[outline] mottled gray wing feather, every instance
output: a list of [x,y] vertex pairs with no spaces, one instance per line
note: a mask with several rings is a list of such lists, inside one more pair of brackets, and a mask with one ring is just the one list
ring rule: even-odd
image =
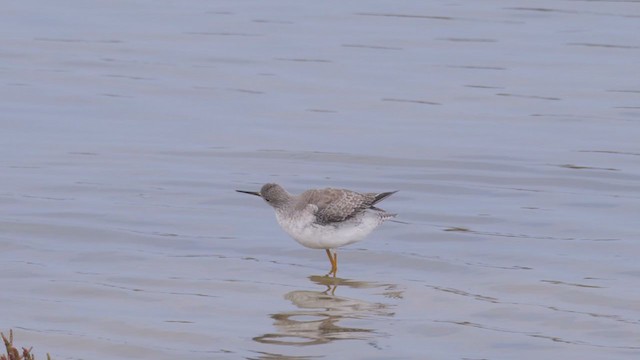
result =
[[316,205],[318,209],[315,215],[319,224],[326,224],[344,221],[371,207],[376,201],[376,194],[372,193],[368,193],[362,194],[347,190],[341,189],[330,189],[310,190],[302,194],[303,199],[310,203]]

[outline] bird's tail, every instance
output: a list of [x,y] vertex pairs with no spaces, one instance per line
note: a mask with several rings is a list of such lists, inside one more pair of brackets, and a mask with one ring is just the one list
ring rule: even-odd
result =
[[382,212],[384,213],[380,213],[380,218],[384,221],[392,219],[396,217],[397,215],[397,214]]

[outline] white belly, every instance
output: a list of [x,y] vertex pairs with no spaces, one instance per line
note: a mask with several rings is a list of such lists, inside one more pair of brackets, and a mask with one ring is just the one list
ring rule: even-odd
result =
[[286,217],[276,211],[276,218],[281,227],[294,239],[303,246],[316,249],[327,249],[336,248],[357,242],[361,240],[381,224],[382,221],[379,215],[371,212],[365,212],[359,217],[337,225],[321,225],[314,223],[314,219],[313,215],[306,213],[301,213],[301,216],[294,218]]

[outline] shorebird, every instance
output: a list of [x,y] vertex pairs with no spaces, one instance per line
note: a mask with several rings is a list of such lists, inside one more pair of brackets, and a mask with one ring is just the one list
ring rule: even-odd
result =
[[325,250],[331,264],[331,269],[327,275],[335,277],[338,269],[337,248],[360,241],[385,221],[397,216],[373,206],[398,191],[378,193],[358,193],[350,190],[330,188],[308,190],[299,195],[293,195],[287,192],[282,186],[272,183],[263,185],[259,192],[252,191],[236,190],[238,192],[259,196],[275,209],[276,218],[279,224],[292,238],[305,247]]

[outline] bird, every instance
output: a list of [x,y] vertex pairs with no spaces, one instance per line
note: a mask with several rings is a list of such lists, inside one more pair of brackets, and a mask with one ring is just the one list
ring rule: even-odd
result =
[[327,275],[336,276],[338,268],[337,248],[357,242],[363,239],[382,223],[398,215],[373,206],[392,195],[398,191],[375,193],[359,193],[351,190],[334,188],[310,189],[298,195],[292,195],[277,183],[267,183],[258,191],[235,190],[238,192],[257,196],[262,198],[269,205],[274,208],[277,221],[284,231],[300,244],[308,248],[325,250],[332,267]]

